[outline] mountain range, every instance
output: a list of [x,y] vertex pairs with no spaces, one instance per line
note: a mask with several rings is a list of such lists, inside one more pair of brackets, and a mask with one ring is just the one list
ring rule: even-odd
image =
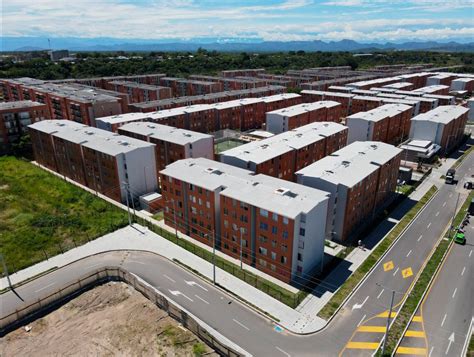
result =
[[[211,50],[233,52],[265,52],[296,51],[301,50],[309,52],[320,51],[324,52],[335,51],[367,52],[378,50],[425,50],[459,52],[474,52],[474,42],[460,42],[414,41],[398,43],[393,42],[379,43],[362,43],[352,40],[330,41],[326,42],[318,40],[312,41],[256,41],[252,39],[217,39],[169,40],[168,41],[158,40],[124,39],[106,38],[53,38],[50,45],[54,49],[68,49],[72,51],[195,51],[200,48]],[[1,37],[1,51],[26,51],[43,50],[49,47],[47,38],[41,37]]]

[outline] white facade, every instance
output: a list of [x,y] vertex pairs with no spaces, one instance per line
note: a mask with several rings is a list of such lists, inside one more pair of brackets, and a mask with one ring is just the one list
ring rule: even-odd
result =
[[469,109],[468,118],[469,121],[474,121],[474,97],[472,97],[467,101],[467,105]]

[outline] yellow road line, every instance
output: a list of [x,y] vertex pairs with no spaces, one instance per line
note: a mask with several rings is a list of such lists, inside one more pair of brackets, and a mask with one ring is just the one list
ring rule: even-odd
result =
[[367,349],[374,350],[378,348],[379,344],[380,343],[372,342],[349,342],[346,346],[346,348],[351,349]]
[[376,332],[385,333],[386,329],[386,327],[384,326],[359,326],[357,329],[358,332]]
[[403,347],[399,347],[396,352],[396,354],[401,354],[418,355],[422,355],[426,356],[426,349],[424,348]]
[[412,321],[415,322],[423,322],[422,316],[414,316]]
[[415,337],[424,338],[425,336],[425,335],[424,331],[407,330],[405,334],[406,337]]
[[[383,318],[387,318],[389,313],[390,312],[387,311],[383,312],[377,315],[377,317]],[[396,316],[396,312],[392,312],[391,314],[391,318],[397,317]]]

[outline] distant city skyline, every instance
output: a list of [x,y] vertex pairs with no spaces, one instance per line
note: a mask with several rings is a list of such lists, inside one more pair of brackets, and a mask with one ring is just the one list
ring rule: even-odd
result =
[[260,1],[240,0],[207,0],[203,1],[185,0],[105,0],[101,1],[77,0],[73,2],[50,0],[11,0],[3,3],[2,27],[4,36],[21,37],[25,36],[97,38],[102,37],[127,39],[172,40],[215,39],[225,41],[308,41],[313,40],[336,41],[344,39],[369,42],[420,40],[428,41],[470,40],[474,39],[474,0],[452,0],[448,1],[432,0],[325,0],[321,1],[301,0],[288,1],[274,0]]

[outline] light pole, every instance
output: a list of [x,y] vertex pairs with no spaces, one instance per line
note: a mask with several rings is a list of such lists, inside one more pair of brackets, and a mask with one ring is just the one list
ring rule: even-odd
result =
[[[210,233],[212,237],[212,245],[213,249],[212,254],[213,275],[213,283],[215,286],[216,282],[216,274],[215,255],[215,235],[213,231],[210,232]],[[204,237],[209,238],[209,234],[205,234]]]
[[448,236],[448,238],[451,238],[451,233],[453,228],[456,213],[459,200],[460,196],[461,193],[459,191],[458,194],[455,206],[452,217],[450,228]]
[[169,200],[165,200],[166,203],[170,203],[171,202],[173,206],[173,213],[175,229],[175,236],[177,241],[178,239],[178,235],[177,224],[176,213],[175,200],[173,199]]
[[[397,293],[402,294],[404,293],[398,292],[396,290],[387,288],[387,290],[391,290],[391,298],[389,312],[388,314],[386,327],[385,334],[383,339],[382,348],[382,356],[384,355],[386,346],[387,343],[389,330],[393,308],[394,300],[396,292]],[[382,284],[378,283],[375,284],[380,287],[385,288]]]
[[242,271],[243,267],[243,237],[242,239],[243,231],[243,227],[241,227],[240,230],[240,268]]

